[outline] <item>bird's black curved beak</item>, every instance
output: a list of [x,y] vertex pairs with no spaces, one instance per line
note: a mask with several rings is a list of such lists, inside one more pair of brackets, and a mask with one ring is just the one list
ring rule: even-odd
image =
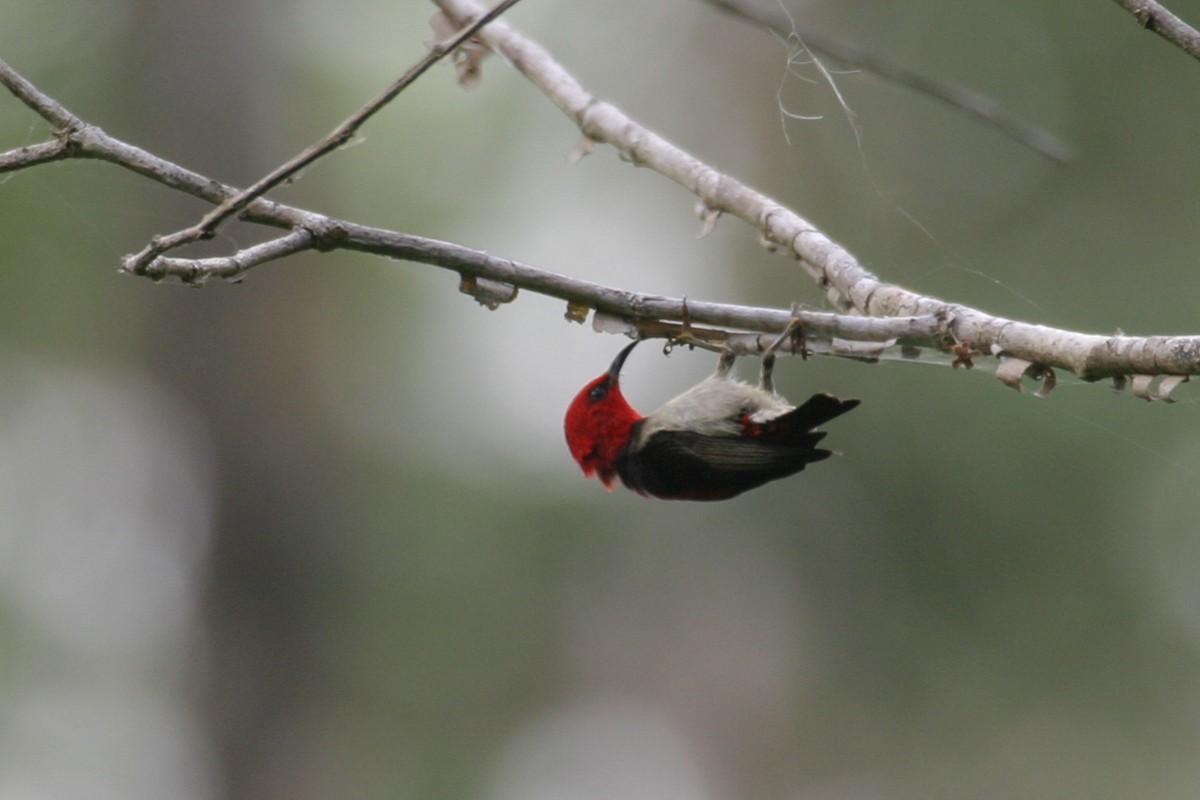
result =
[[612,363],[607,373],[610,381],[614,383],[618,381],[620,372],[626,359],[630,353],[641,340],[635,340],[620,351]]

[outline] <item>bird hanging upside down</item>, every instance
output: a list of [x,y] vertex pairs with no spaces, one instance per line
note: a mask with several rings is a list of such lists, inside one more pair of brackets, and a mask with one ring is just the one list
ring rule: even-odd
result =
[[786,334],[764,354],[760,387],[753,386],[729,376],[735,357],[728,351],[721,356],[717,372],[644,418],[629,405],[619,389],[619,372],[638,340],[622,349],[607,372],[587,384],[570,404],[563,424],[569,449],[587,477],[596,476],[610,490],[617,477],[632,491],[664,499],[716,500],[730,498],[768,482],[803,470],[807,464],[828,458],[832,452],[816,447],[826,434],[815,429],[859,405],[859,399],[842,400],[824,393],[812,395],[802,406],[794,407],[773,391],[772,374],[775,350]]

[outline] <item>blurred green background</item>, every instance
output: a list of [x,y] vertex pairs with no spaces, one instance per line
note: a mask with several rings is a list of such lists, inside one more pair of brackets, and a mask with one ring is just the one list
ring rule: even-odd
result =
[[[563,322],[563,304],[530,294],[492,313],[457,292],[453,273],[347,254],[301,257],[197,290],[118,276],[119,257],[196,219],[203,206],[105,164],[70,162],[2,176],[0,211],[0,798],[792,798],[1193,798],[1200,783],[1200,571],[1198,407],[1190,385],[1168,406],[1068,380],[1046,401],[1008,390],[986,374],[907,364],[782,360],[776,380],[794,401],[817,389],[864,399],[862,408],[830,427],[840,458],[722,505],[659,503],[583,480],[562,443],[561,416],[577,388],[604,369],[622,342]],[[798,19],[910,67],[985,93],[1069,142],[1077,160],[1060,168],[931,100],[830,63],[853,125],[815,69],[780,40],[693,0],[524,3],[509,18],[549,47],[587,86],[678,144],[799,210],[890,281],[1019,319],[1095,332],[1198,333],[1200,65],[1144,30],[1113,2],[787,2]],[[762,252],[754,232],[732,219],[702,240],[689,194],[606,150],[569,165],[578,131],[522,78],[493,57],[476,91],[459,90],[450,67],[437,67],[366,128],[361,141],[310,169],[277,198],[349,219],[445,239],[617,287],[731,302],[822,306],[820,294],[791,262]],[[0,0],[0,56],[78,114],[119,137],[220,180],[244,185],[325,133],[421,56],[432,6],[424,2]],[[711,356],[642,350],[629,361],[624,386],[645,411],[711,371]],[[0,148],[43,141],[42,122],[9,96],[0,97]],[[255,242],[262,233],[232,225],[212,250]],[[1200,2],[1176,0],[1173,10],[1200,23]]]

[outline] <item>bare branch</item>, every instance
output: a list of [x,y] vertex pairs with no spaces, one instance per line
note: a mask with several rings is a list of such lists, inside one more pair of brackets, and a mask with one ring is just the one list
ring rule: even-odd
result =
[[1132,13],[1143,27],[1158,34],[1196,59],[1200,59],[1200,32],[1186,23],[1155,0],[1115,0],[1118,4]]
[[885,80],[904,86],[948,104],[999,130],[1043,156],[1059,164],[1067,163],[1073,158],[1069,148],[1059,139],[1046,131],[1011,114],[991,98],[933,78],[887,60],[854,45],[827,35],[818,29],[797,24],[778,3],[764,4],[740,0],[704,0],[709,4],[736,17],[762,25],[785,39],[796,39],[807,49],[827,55],[848,66],[863,69]]
[[[454,271],[467,278],[486,280],[498,285],[515,287],[583,306],[623,320],[644,337],[661,337],[688,328],[691,343],[714,349],[738,340],[740,352],[762,352],[769,335],[761,346],[748,344],[756,338],[736,335],[726,329],[778,335],[794,316],[800,319],[808,342],[831,345],[817,351],[863,358],[864,352],[876,357],[886,347],[941,349],[946,332],[944,322],[932,316],[877,318],[755,307],[668,297],[622,290],[545,270],[456,244],[312,215],[312,226],[243,250],[232,256],[200,259],[158,258],[144,274],[158,281],[172,276],[198,286],[213,276],[234,281],[252,267],[306,250],[353,250],[431,265]],[[837,353],[836,340],[874,344],[873,350],[859,352],[847,347]],[[717,326],[721,329],[699,331],[692,323]],[[673,321],[680,325],[664,326],[662,321]]]
[[[649,166],[686,186],[701,198],[700,209],[715,222],[716,213],[733,213],[761,230],[767,240],[789,251],[831,294],[866,317],[701,302],[637,293],[583,281],[446,242],[364,226],[258,198],[248,201],[240,216],[246,220],[290,231],[286,234],[226,257],[207,259],[157,258],[143,264],[128,255],[123,270],[159,279],[173,276],[197,285],[214,276],[236,281],[252,267],[304,251],[354,250],[433,265],[460,273],[463,288],[489,307],[514,300],[517,287],[565,301],[569,320],[583,321],[592,308],[597,329],[665,337],[704,347],[759,354],[795,317],[800,319],[810,351],[874,360],[898,350],[900,358],[923,358],[922,352],[942,352],[956,366],[972,366],[972,358],[987,354],[1001,360],[1000,378],[1018,387],[1023,376],[1043,381],[1042,392],[1053,386],[1053,367],[1065,368],[1088,380],[1114,376],[1116,386],[1131,385],[1136,396],[1162,400],[1189,374],[1200,374],[1200,337],[1138,337],[1089,335],[1007,320],[882,283],[847,252],[794,212],[713,169],[632,121],[613,105],[597,101],[538,46],[499,21],[479,34],[488,45],[499,50],[577,121],[589,141],[610,142],[635,162]],[[9,171],[64,158],[101,159],[216,205],[246,194],[112,137],[79,119],[0,61],[0,81],[53,126],[56,140],[0,153],[0,169]],[[460,19],[473,16],[472,4],[463,0],[441,0]]]
[[[831,300],[871,316],[934,315],[947,320],[952,340],[986,354],[1021,358],[1038,365],[1067,369],[1081,378],[1093,380],[1131,372],[1200,374],[1200,337],[1143,338],[1135,345],[1129,337],[1081,334],[997,317],[980,310],[917,293],[883,281],[861,265],[849,251],[826,236],[815,225],[778,202],[706,164],[629,117],[617,107],[592,95],[542,47],[501,20],[480,33],[481,39],[527,77],[576,123],[586,138],[615,146],[629,162],[653,169],[696,194],[705,210],[731,214],[758,229],[767,242],[794,256],[820,285],[827,288]],[[453,19],[471,19],[480,9],[473,0],[433,0]]]

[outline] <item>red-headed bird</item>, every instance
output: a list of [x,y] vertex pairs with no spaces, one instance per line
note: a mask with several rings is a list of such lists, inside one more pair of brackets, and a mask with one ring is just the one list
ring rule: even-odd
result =
[[773,348],[763,357],[762,386],[756,387],[729,376],[734,354],[723,353],[716,373],[644,417],[631,407],[620,392],[619,373],[629,353],[639,342],[635,341],[620,351],[608,371],[586,385],[569,406],[563,426],[570,451],[587,478],[595,475],[610,491],[617,477],[633,492],[665,499],[716,500],[730,498],[764,483],[802,471],[807,464],[828,458],[832,452],[816,447],[826,434],[814,429],[858,406],[859,399],[842,400],[827,394],[816,394],[796,408],[773,391],[771,376],[774,358]]

